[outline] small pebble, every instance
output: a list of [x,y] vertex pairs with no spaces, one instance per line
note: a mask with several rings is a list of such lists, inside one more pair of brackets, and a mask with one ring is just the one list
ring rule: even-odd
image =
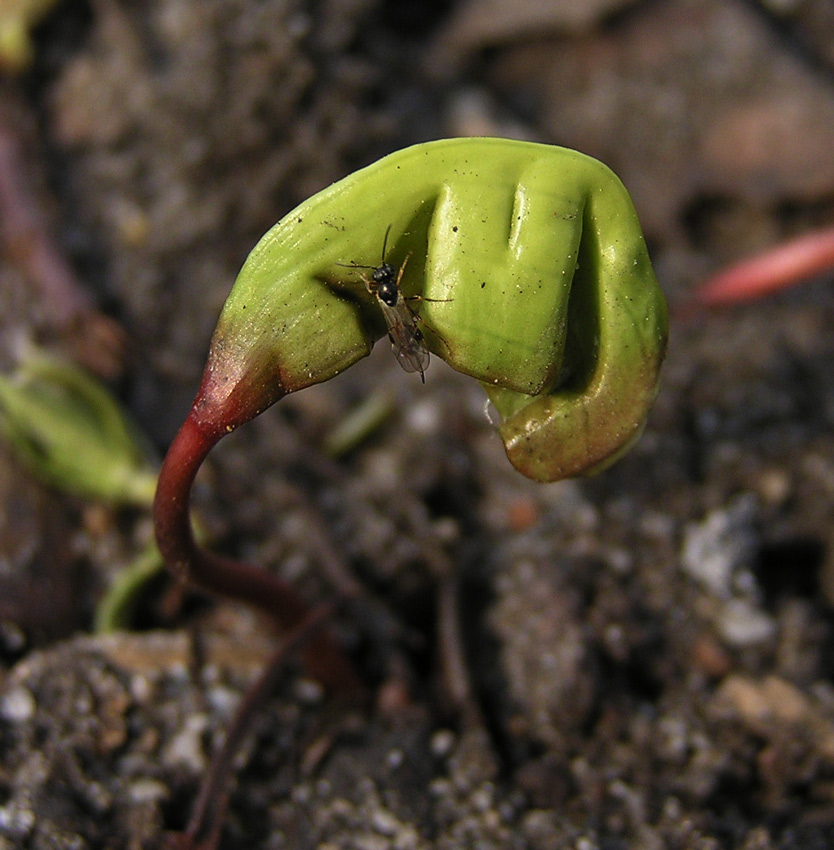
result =
[[18,686],[7,693],[0,702],[0,716],[13,723],[19,723],[27,721],[34,715],[36,708],[36,703],[30,691],[22,686]]

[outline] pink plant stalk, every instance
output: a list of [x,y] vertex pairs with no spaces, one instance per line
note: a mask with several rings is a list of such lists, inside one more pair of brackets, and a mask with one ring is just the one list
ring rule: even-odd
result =
[[700,306],[717,306],[750,301],[792,286],[813,276],[834,268],[834,227],[820,230],[784,243],[751,258],[726,268],[707,280],[695,293],[694,300]]

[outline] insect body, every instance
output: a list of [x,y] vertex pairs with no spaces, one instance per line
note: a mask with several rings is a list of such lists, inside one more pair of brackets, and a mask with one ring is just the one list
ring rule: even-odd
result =
[[408,300],[424,300],[419,296],[408,299],[401,293],[400,284],[409,255],[405,259],[398,270],[384,259],[390,229],[389,225],[383,244],[381,265],[377,267],[354,264],[347,265],[348,268],[367,269],[371,271],[370,275],[363,275],[362,279],[368,292],[375,297],[385,320],[390,342],[400,364],[405,371],[410,373],[419,372],[422,380],[425,384],[425,373],[430,361],[430,354],[419,326],[420,316],[408,305]]

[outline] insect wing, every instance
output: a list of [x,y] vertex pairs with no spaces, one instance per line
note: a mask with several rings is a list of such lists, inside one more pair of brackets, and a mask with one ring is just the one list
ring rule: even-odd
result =
[[379,304],[385,318],[392,347],[403,370],[410,373],[415,372],[425,373],[430,361],[430,354],[424,343],[417,327],[415,317],[411,310],[405,302],[401,300],[393,307],[384,303],[380,299]]

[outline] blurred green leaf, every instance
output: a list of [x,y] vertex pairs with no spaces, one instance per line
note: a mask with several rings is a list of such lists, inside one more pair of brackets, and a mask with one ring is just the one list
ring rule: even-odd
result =
[[30,30],[40,22],[57,0],[0,0],[0,69],[15,73],[27,68],[33,57],[34,50],[30,37]]
[[16,372],[10,376],[0,375],[0,431],[21,461],[46,482],[62,490],[89,498],[115,504],[152,505],[156,485],[157,471],[136,428],[127,420],[118,403],[96,379],[70,363],[33,351],[26,354]]

